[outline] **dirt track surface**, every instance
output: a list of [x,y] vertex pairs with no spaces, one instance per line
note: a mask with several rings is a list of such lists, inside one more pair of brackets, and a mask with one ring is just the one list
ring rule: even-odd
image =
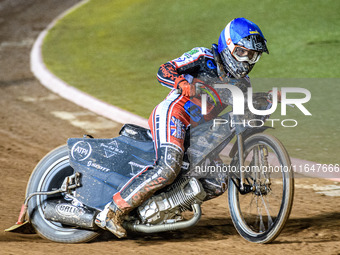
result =
[[203,205],[203,216],[198,225],[191,229],[154,235],[131,235],[129,239],[118,240],[109,233],[90,243],[69,245],[54,243],[43,239],[36,234],[28,235],[2,232],[16,222],[20,207],[24,199],[26,184],[34,167],[47,152],[55,147],[65,143],[68,137],[78,137],[86,133],[90,133],[97,137],[115,137],[121,125],[104,119],[56,96],[39,84],[30,71],[29,54],[33,43],[39,32],[59,14],[78,1],[72,0],[2,0],[0,4],[0,104],[0,204],[0,254],[107,254],[111,253],[128,254],[132,253],[141,254],[173,253],[178,254],[237,254],[242,253],[263,254],[269,252],[275,254],[340,254],[340,196],[326,196],[315,191],[319,189],[327,189],[327,185],[335,185],[335,182],[317,179],[297,179],[295,200],[291,216],[284,231],[273,244],[265,245],[252,244],[245,241],[239,236],[233,226],[228,213],[226,195]]

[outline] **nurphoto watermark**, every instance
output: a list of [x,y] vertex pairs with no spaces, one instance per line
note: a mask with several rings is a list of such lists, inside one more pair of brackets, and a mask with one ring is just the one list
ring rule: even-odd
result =
[[[246,110],[258,117],[251,119],[244,119],[241,121],[230,120],[230,124],[227,120],[219,119],[214,120],[214,125],[220,125],[229,123],[231,126],[238,125],[253,127],[261,127],[267,122],[273,127],[277,124],[281,124],[282,127],[296,127],[299,122],[295,119],[271,119],[268,117],[277,110],[279,101],[281,104],[281,116],[287,116],[287,106],[293,107],[298,109],[306,116],[312,116],[311,112],[303,105],[311,100],[311,93],[308,89],[295,87],[282,87],[279,91],[278,87],[273,87],[271,91],[271,100],[267,99],[268,104],[265,109],[256,109],[253,100],[253,88],[248,86],[246,94],[241,89],[234,85],[226,84],[215,84],[209,87],[214,93],[218,100],[215,100],[213,93],[202,93],[200,97],[201,103],[201,115],[208,115],[208,95],[214,102],[219,101],[222,105],[224,99],[220,90],[227,90],[232,100],[232,114],[241,116],[246,114]],[[298,94],[301,98],[289,98],[288,93]],[[208,91],[204,89],[203,91]]]

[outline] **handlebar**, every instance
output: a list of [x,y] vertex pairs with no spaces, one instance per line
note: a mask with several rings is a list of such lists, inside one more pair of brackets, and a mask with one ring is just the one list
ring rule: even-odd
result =
[[[262,96],[266,98],[268,102],[272,103],[272,94],[270,92],[264,93],[266,92],[261,92],[259,93],[255,93],[252,95],[258,94],[262,94]],[[207,87],[203,84],[205,83],[198,82],[194,84],[196,88],[196,95],[198,95],[202,92],[201,87]],[[182,93],[182,89],[181,88],[177,88],[176,90],[175,88],[176,93],[180,94]],[[286,104],[289,106],[293,108],[295,107],[295,106],[291,104]],[[281,103],[281,101],[278,102]]]

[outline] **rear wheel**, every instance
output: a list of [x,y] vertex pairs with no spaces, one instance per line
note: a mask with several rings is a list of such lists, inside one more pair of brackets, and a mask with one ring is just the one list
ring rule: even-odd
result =
[[[229,188],[228,193],[229,207],[233,223],[240,235],[248,241],[258,243],[268,243],[274,240],[281,232],[289,216],[292,207],[294,190],[294,182],[290,159],[283,145],[275,138],[266,134],[256,134],[245,140],[244,147],[244,166],[241,170],[245,172],[245,184],[250,188],[246,194],[241,194],[238,189],[239,180],[236,175],[229,179]],[[239,172],[240,167],[236,167]]]
[[[55,242],[70,243],[76,243],[87,242],[93,239],[99,235],[97,232],[66,226],[60,223],[46,220],[44,216],[44,209],[48,200],[53,198],[54,199],[63,198],[62,194],[48,196],[44,195],[35,196],[28,202],[28,211],[31,222],[38,234],[47,239]],[[60,188],[63,182],[66,177],[72,175],[74,171],[69,162],[68,149],[66,145],[57,148],[45,156],[38,164],[34,170],[27,185],[26,196],[34,192],[41,191],[52,191]]]

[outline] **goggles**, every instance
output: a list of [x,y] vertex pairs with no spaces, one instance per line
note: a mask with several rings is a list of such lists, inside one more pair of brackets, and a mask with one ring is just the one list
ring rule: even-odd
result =
[[234,49],[231,54],[239,61],[242,62],[248,62],[249,64],[253,64],[257,62],[260,58],[262,54],[262,52],[257,51],[245,48],[241,46],[237,45],[235,45]]

